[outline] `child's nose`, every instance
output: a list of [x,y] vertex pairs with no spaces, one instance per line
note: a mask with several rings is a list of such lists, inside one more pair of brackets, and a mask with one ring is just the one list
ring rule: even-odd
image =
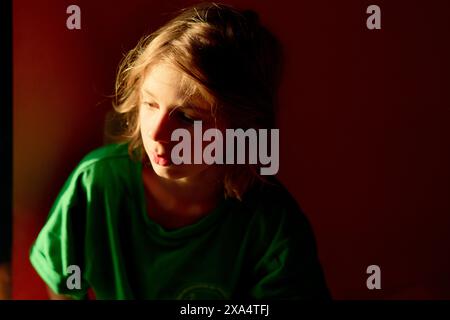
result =
[[149,134],[151,139],[158,142],[163,143],[169,143],[171,140],[171,136],[172,132],[175,128],[173,126],[173,119],[171,119],[168,111],[160,111],[154,118]]

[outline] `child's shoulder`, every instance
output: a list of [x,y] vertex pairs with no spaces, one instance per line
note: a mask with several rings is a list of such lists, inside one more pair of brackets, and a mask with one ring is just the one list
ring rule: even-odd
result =
[[79,166],[88,166],[96,164],[118,160],[129,160],[128,148],[128,144],[124,143],[116,143],[114,144],[108,144],[95,149],[86,154],[81,161]]
[[250,213],[249,226],[249,232],[260,244],[260,248],[266,248],[270,245],[280,245],[280,248],[286,246],[288,241],[290,246],[296,246],[300,243],[314,245],[314,237],[311,224],[308,218],[297,201],[284,185],[274,178],[270,183],[254,188],[248,192],[241,202],[239,213],[246,212]]
[[85,155],[78,164],[75,171],[79,173],[87,171],[104,169],[107,170],[113,170],[113,172],[115,168],[122,170],[120,167],[129,166],[131,162],[131,158],[128,152],[128,143],[115,143],[105,145],[92,150]]
[[307,221],[307,217],[302,210],[298,202],[283,184],[279,180],[272,178],[269,182],[253,188],[248,192],[246,194],[241,203],[248,211],[253,212],[256,219],[272,225],[279,225],[280,223],[299,222],[303,223]]
[[296,201],[292,195],[282,183],[278,179],[274,178],[270,178],[266,183],[257,185],[247,192],[243,199],[243,202],[251,206],[263,206],[267,208],[275,207],[276,208],[288,206],[292,206],[297,207],[298,205]]
[[102,180],[106,180],[110,181],[113,177],[129,176],[130,171],[138,164],[132,160],[128,152],[128,144],[124,143],[118,144],[109,144],[95,149],[86,154],[78,164],[72,174],[75,179],[81,176],[88,176],[95,181]]

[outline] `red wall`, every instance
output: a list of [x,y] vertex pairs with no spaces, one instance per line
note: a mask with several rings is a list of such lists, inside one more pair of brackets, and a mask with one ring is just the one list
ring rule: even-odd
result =
[[[286,49],[286,66],[279,118],[281,145],[279,177],[294,195],[310,219],[316,232],[322,262],[333,297],[340,299],[450,299],[450,165],[450,97],[449,1],[344,1],[276,1],[227,1],[227,3],[257,10],[262,19],[279,37]],[[102,143],[103,118],[110,105],[108,95],[112,94],[116,69],[123,53],[130,49],[144,33],[153,30],[167,20],[166,15],[195,1],[71,1],[51,0],[34,2],[15,0],[13,4],[14,112],[14,217],[13,297],[17,299],[45,299],[45,287],[29,264],[28,249],[36,236],[58,191],[72,169],[85,153]],[[366,27],[366,7],[375,3],[381,7],[382,30],[369,31]],[[66,7],[75,3],[81,7],[81,30],[67,30],[66,25]],[[366,268],[372,264],[380,265],[382,290],[368,290]]]

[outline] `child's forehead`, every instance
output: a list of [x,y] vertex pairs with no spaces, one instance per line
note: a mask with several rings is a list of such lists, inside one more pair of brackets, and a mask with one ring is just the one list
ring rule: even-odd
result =
[[181,104],[202,109],[211,110],[212,104],[214,103],[212,97],[206,94],[195,81],[188,76],[171,65],[166,63],[157,64],[149,68],[144,72],[142,84],[140,88],[141,93],[145,95],[149,95],[158,100],[171,99],[176,99],[180,105]]

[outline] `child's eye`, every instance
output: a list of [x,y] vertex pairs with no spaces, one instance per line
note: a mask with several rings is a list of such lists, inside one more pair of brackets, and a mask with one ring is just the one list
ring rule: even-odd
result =
[[183,112],[178,112],[178,118],[182,121],[188,124],[194,124],[194,121],[198,120],[187,114]]
[[150,102],[144,102],[144,105],[148,107],[149,108],[155,108],[158,106],[154,103]]

